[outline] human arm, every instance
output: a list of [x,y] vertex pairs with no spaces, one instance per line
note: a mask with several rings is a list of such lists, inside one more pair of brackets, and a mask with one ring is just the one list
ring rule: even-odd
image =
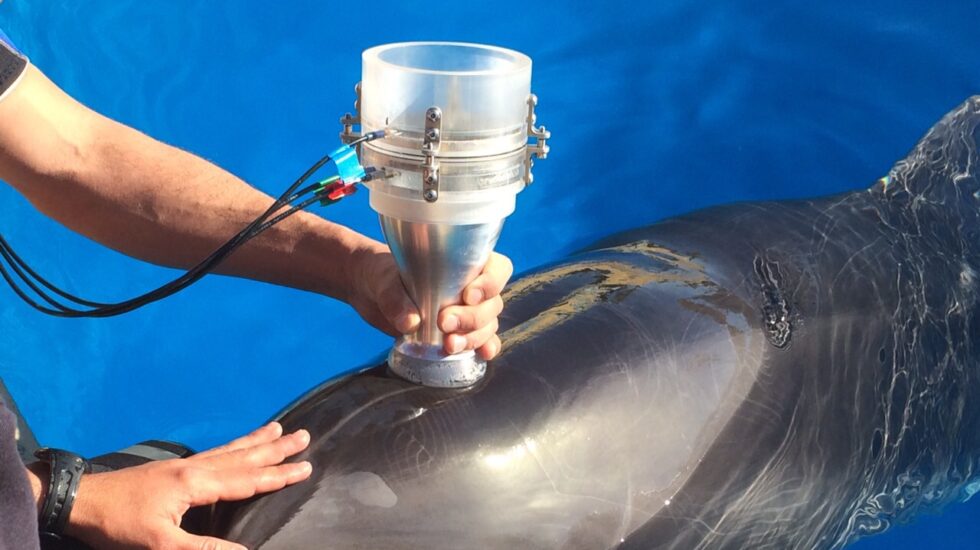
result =
[[[196,263],[265,210],[273,199],[218,167],[194,155],[162,143],[95,112],[69,97],[34,67],[29,65],[19,85],[0,103],[0,176],[24,194],[38,209],[72,229],[120,252],[162,265],[185,268]],[[218,272],[265,281],[324,294],[349,302],[369,322],[391,334],[411,332],[419,323],[418,313],[394,272],[395,267],[387,248],[381,243],[304,211],[282,222],[240,248],[218,267]],[[481,277],[464,294],[482,293],[483,299],[449,311],[465,322],[447,334],[446,350],[458,350],[460,342],[488,358],[499,350],[495,322],[502,305],[498,293],[513,271],[508,260],[496,254]]]
[[[307,479],[312,467],[306,462],[283,464],[285,459],[302,451],[309,444],[309,434],[303,430],[283,437],[279,423],[272,423],[226,445],[188,458],[155,462],[107,473],[83,475],[66,530],[67,534],[99,549],[149,549],[198,550],[205,547],[217,550],[240,550],[243,546],[214,538],[192,535],[180,529],[181,518],[191,507],[209,504],[222,500],[241,500],[259,493],[270,492]],[[46,491],[47,476],[44,464],[28,465],[28,475],[39,509]]]

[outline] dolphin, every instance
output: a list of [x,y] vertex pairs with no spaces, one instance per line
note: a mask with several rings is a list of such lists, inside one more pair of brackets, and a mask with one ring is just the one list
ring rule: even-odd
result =
[[610,237],[563,261],[534,270],[509,285],[501,327],[503,349],[482,381],[467,389],[430,389],[399,379],[382,364],[340,375],[309,392],[277,416],[286,430],[309,429],[312,444],[295,459],[313,462],[312,480],[249,501],[216,505],[207,530],[255,549],[333,548],[639,549],[768,548],[834,549],[980,492],[980,99],[977,95],[947,114],[888,175],[866,189],[810,200],[744,203],[709,208]]

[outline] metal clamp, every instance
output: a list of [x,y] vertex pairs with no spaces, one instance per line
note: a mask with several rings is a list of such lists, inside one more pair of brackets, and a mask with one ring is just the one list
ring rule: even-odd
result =
[[[433,106],[426,110],[424,125],[423,140],[421,151],[424,160],[420,166],[422,170],[422,196],[428,202],[438,201],[439,191],[439,163],[436,157],[440,150],[443,113],[439,107]],[[534,182],[532,170],[535,159],[545,159],[550,151],[548,141],[552,134],[543,126],[535,126],[536,119],[535,109],[538,101],[536,94],[529,94],[527,101],[528,108],[526,121],[528,142],[525,146],[524,181],[527,186]],[[354,113],[346,113],[340,119],[343,128],[339,135],[342,143],[349,144],[362,136],[360,111],[361,101],[361,82],[355,85]]]
[[525,157],[525,169],[524,180],[526,185],[533,183],[533,177],[532,170],[534,158],[541,159],[546,159],[550,149],[546,141],[551,138],[551,133],[543,126],[535,127],[536,119],[535,109],[538,100],[536,94],[530,94],[527,101],[528,107],[528,113],[526,121],[528,134],[528,138],[535,138],[535,143],[527,143]]
[[361,121],[360,114],[361,92],[361,84],[359,81],[354,87],[356,98],[354,105],[354,114],[346,113],[340,118],[340,122],[343,126],[343,130],[339,133],[341,141],[345,144],[349,144],[361,137],[360,127],[356,132],[353,126],[360,126]]
[[438,199],[439,191],[439,164],[436,159],[436,155],[439,151],[441,142],[442,111],[439,107],[433,106],[426,111],[424,124],[423,143],[421,149],[424,159],[421,165],[422,170],[423,198],[428,202],[434,202]]

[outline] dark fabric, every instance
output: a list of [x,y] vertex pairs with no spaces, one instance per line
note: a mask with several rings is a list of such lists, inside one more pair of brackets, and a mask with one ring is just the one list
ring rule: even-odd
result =
[[0,94],[5,93],[24,71],[27,65],[27,59],[21,54],[9,43],[4,34],[0,30]]
[[4,405],[0,403],[0,550],[29,550],[39,548],[36,506],[23,464],[18,453],[15,440],[16,418]]

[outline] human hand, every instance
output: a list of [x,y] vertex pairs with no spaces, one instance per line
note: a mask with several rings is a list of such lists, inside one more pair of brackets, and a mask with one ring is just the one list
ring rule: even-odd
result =
[[[491,359],[499,352],[501,344],[497,335],[498,323],[497,318],[504,307],[500,294],[513,272],[513,265],[507,257],[494,252],[480,275],[463,289],[463,304],[444,307],[439,314],[438,325],[445,335],[444,350],[450,354],[474,349],[484,359]],[[393,336],[411,333],[418,329],[421,319],[417,308],[409,296],[401,280],[393,256],[383,244],[377,242],[377,246],[359,255],[352,285],[354,291],[347,299],[364,319],[381,330]]]
[[498,318],[503,308],[503,301],[500,294],[513,272],[513,265],[507,257],[493,252],[480,275],[464,288],[462,292],[463,304],[447,306],[440,311],[438,321],[439,329],[445,334],[444,349],[449,354],[459,353],[465,350],[474,350],[484,359],[492,359],[500,351],[501,342],[497,334],[498,326]]
[[154,462],[113,472],[83,475],[65,533],[98,549],[229,550],[244,550],[243,546],[216,538],[191,535],[180,528],[181,518],[191,507],[209,504],[222,500],[242,500],[257,494],[273,491],[307,479],[312,471],[309,462],[282,464],[285,459],[302,451],[309,443],[309,435],[304,429],[283,437],[279,423],[271,423],[228,444],[188,458]]

